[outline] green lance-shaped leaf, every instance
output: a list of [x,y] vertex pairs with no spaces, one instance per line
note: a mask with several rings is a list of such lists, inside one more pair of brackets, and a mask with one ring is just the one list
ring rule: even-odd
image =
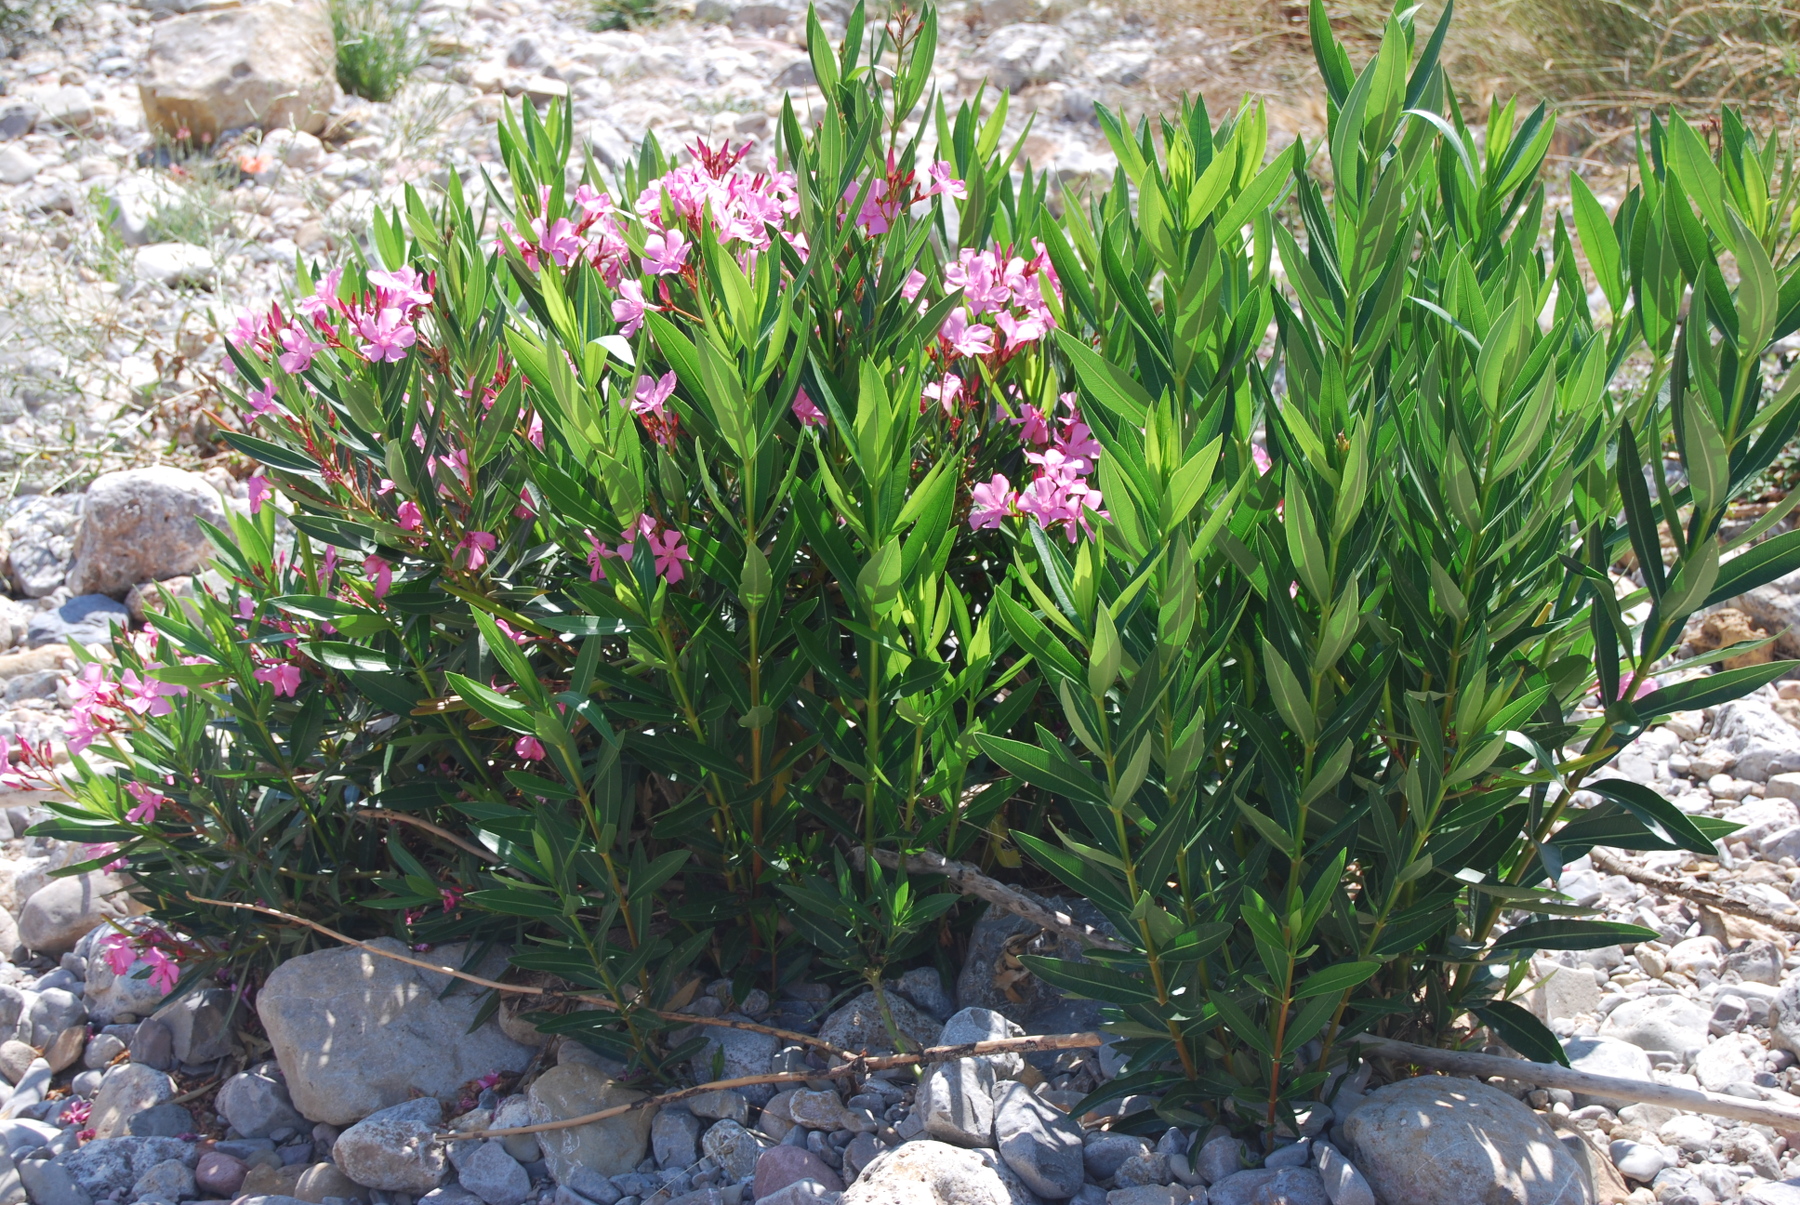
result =
[[1123,648],[1111,615],[1107,607],[1103,604],[1096,607],[1094,627],[1095,631],[1087,668],[1087,678],[1090,694],[1097,698],[1104,695],[1112,686],[1118,675],[1123,655]]
[[1262,647],[1264,668],[1271,695],[1279,712],[1289,728],[1310,745],[1317,737],[1317,721],[1300,680],[1267,638],[1262,638]]
[[1701,397],[1692,394],[1684,410],[1684,454],[1696,512],[1710,518],[1726,503],[1729,484],[1729,456],[1723,435]]
[[1305,491],[1296,481],[1287,496],[1285,526],[1288,548],[1302,583],[1313,598],[1322,604],[1329,600],[1331,592],[1331,576],[1324,549],[1314,525],[1312,510]]

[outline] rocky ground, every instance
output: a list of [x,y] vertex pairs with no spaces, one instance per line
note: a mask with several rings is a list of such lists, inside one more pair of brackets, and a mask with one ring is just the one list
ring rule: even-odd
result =
[[[99,945],[129,910],[109,877],[48,878],[87,852],[22,836],[39,801],[0,798],[0,1082],[0,1205],[220,1201],[467,1205],[737,1205],[1023,1205],[1038,1200],[1114,1205],[1651,1201],[1800,1203],[1800,1135],[1661,1109],[1435,1077],[1383,1085],[1359,1071],[1272,1153],[1252,1152],[1223,1130],[1117,1135],[1103,1116],[1070,1117],[1071,1105],[1121,1070],[1108,1051],[968,1059],[912,1074],[722,1091],[580,1127],[481,1140],[439,1137],[574,1118],[632,1097],[601,1058],[503,1015],[471,1032],[477,997],[446,979],[355,949],[313,954],[281,968],[251,1006],[216,988],[167,1003],[144,963],[116,974]],[[325,257],[344,247],[401,185],[499,173],[492,123],[506,97],[570,95],[581,135],[604,166],[620,164],[649,130],[670,147],[697,137],[753,141],[763,157],[782,96],[811,97],[794,7],[776,0],[705,0],[694,15],[630,32],[593,32],[581,7],[528,0],[427,0],[433,58],[389,104],[326,95],[282,132],[264,135],[190,104],[178,120],[217,124],[216,154],[184,156],[170,139],[171,54],[245,44],[256,80],[302,67],[317,30],[257,31],[259,6],[186,1],[142,7],[93,2],[74,25],[0,66],[0,459],[15,487],[0,528],[0,736],[41,742],[64,731],[71,638],[91,643],[136,609],[151,581],[181,590],[207,554],[194,519],[217,520],[244,495],[232,472],[204,456],[224,328],[242,307],[281,294],[297,254]],[[1538,958],[1528,1000],[1584,1069],[1800,1106],[1800,910],[1800,682],[1712,710],[1676,716],[1640,738],[1615,767],[1686,809],[1746,825],[1716,856],[1600,854],[1610,866],[1675,879],[1669,890],[1578,860],[1562,880],[1575,901],[1660,932],[1659,942]],[[1198,32],[1154,33],[1104,9],[993,0],[948,11],[938,84],[954,99],[991,77],[1013,89],[1012,123],[1034,120],[1025,156],[1069,185],[1110,169],[1091,101],[1152,105],[1169,79],[1199,79],[1233,53]],[[1004,964],[1032,927],[998,913],[983,920],[957,983],[915,970],[894,986],[900,1027],[921,1045],[1092,1027],[1093,1015]],[[843,1046],[887,1046],[868,997],[836,1002],[817,984],[736,999],[723,981],[699,989],[686,1011],[818,1034]],[[709,1028],[696,1077],[826,1069],[808,1050],[751,1030]],[[1785,631],[1800,618],[1799,577],[1746,595],[1692,636],[1701,646]],[[1695,902],[1706,886],[1762,911],[1764,922]],[[1278,131],[1315,120],[1298,99],[1275,109]],[[207,22],[197,41],[174,37],[181,20]]]

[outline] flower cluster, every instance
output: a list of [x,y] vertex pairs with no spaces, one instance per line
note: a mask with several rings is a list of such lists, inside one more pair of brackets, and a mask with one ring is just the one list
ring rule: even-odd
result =
[[[164,663],[154,659],[159,636],[152,627],[133,637],[144,659],[142,673],[127,667],[115,678],[106,666],[98,662],[88,662],[71,682],[73,722],[68,731],[68,746],[72,753],[80,752],[100,736],[129,722],[121,712],[140,720],[170,715],[172,708],[171,699],[188,695],[187,687],[161,682],[149,674]],[[204,659],[183,656],[180,664],[198,664]]]
[[603,562],[607,558],[631,559],[641,544],[646,542],[657,572],[670,585],[678,584],[686,574],[682,564],[692,559],[683,534],[673,527],[664,527],[652,516],[646,513],[639,517],[636,536],[630,542],[620,542],[611,550],[590,531],[586,533],[590,548],[587,559],[590,570],[590,581],[600,581],[606,577]]
[[[926,387],[920,408],[934,400],[947,415],[953,415],[958,398],[969,394],[965,378],[949,368],[959,359],[979,359],[997,367],[1045,337],[1056,324],[1045,289],[1060,302],[1061,288],[1042,242],[1034,242],[1034,255],[1028,260],[1009,251],[963,249],[956,260],[944,266],[945,290],[961,290],[964,304],[949,313],[941,327],[934,355],[947,369],[942,378]],[[902,290],[909,301],[916,298],[928,282],[922,273],[913,272]]]
[[147,977],[156,989],[165,994],[174,989],[180,978],[179,964],[170,951],[179,945],[160,930],[152,928],[140,933],[114,932],[102,939],[100,951],[114,977],[126,977],[139,962],[148,968]]
[[503,222],[497,246],[500,251],[517,251],[530,271],[539,271],[545,260],[565,268],[581,260],[590,264],[612,289],[617,287],[628,266],[630,253],[616,215],[617,209],[610,195],[582,184],[571,198],[573,219],[563,216],[547,222],[545,215],[550,207],[551,191],[546,185],[539,190],[539,215],[528,222],[533,239],[525,239],[512,222]]
[[[321,350],[350,349],[370,363],[398,362],[418,340],[416,323],[421,312],[432,304],[436,274],[422,275],[409,265],[393,271],[372,268],[366,273],[369,291],[358,298],[341,298],[342,268],[330,270],[318,283],[313,292],[298,302],[298,313],[290,319],[276,303],[265,313],[245,312],[226,336],[236,348],[274,358],[282,372],[297,376],[307,371]],[[252,409],[260,415],[275,411],[275,386],[272,380],[248,396]]]
[[[644,271],[653,275],[670,275],[682,269],[687,252],[681,227],[696,233],[709,218],[721,244],[742,243],[756,253],[766,252],[773,244],[771,229],[779,230],[800,212],[799,194],[793,173],[784,171],[768,175],[748,172],[738,166],[752,145],[747,142],[734,150],[727,144],[717,149],[697,140],[688,150],[693,161],[647,183],[636,201],[635,212],[653,232],[647,241]],[[804,240],[795,243],[804,256]],[[792,242],[798,236],[784,233]]]
[[873,178],[867,184],[853,183],[846,187],[842,199],[846,209],[855,204],[860,193],[862,200],[854,222],[868,235],[884,235],[898,216],[912,206],[939,195],[962,198],[967,196],[966,184],[953,176],[954,166],[946,161],[933,162],[927,170],[927,183],[920,185],[916,172],[900,172],[897,167],[894,154],[890,149],[885,175]]
[[1067,414],[1059,419],[1026,402],[1017,421],[1027,460],[1037,466],[1035,476],[1023,489],[1015,490],[1006,476],[999,474],[972,489],[971,529],[997,528],[1008,515],[1029,516],[1047,531],[1061,525],[1067,539],[1074,542],[1079,531],[1092,532],[1090,516],[1109,517],[1101,507],[1102,494],[1089,483],[1102,449],[1074,403],[1075,395],[1070,392],[1059,399]]

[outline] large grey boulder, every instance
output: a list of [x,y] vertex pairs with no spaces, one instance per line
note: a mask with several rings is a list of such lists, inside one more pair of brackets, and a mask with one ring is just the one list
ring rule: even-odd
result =
[[875,1157],[844,1195],[842,1205],[1037,1205],[1037,1197],[989,1150],[973,1150],[933,1141],[911,1141]]
[[1351,1159],[1386,1205],[1594,1205],[1593,1187],[1578,1163],[1545,1122],[1524,1104],[1490,1085],[1453,1077],[1424,1076],[1385,1086],[1369,1094],[1342,1124]]
[[[282,1071],[294,1106],[308,1119],[342,1126],[418,1094],[452,1098],[462,1085],[493,1071],[522,1071],[533,1051],[510,1040],[490,1021],[469,1032],[479,1010],[480,992],[461,983],[440,1000],[452,979],[353,947],[340,947],[294,958],[273,971],[257,998],[257,1010]],[[465,951],[461,943],[437,947],[429,957],[439,966],[459,968]],[[369,944],[399,955],[408,951],[394,938],[381,938]],[[491,974],[504,965],[506,954],[497,950],[483,971]]]
[[68,953],[90,930],[110,919],[122,919],[142,912],[143,908],[126,893],[126,880],[118,876],[99,872],[55,879],[31,894],[20,913],[18,924],[19,940],[35,951],[54,954]]
[[139,96],[150,128],[177,140],[211,141],[224,131],[250,127],[272,130],[291,127],[318,135],[339,92],[335,76],[335,40],[324,0],[265,0],[258,4],[184,16],[155,26],[139,79]]
[[103,594],[121,600],[135,584],[193,573],[205,565],[211,552],[199,520],[224,526],[224,509],[218,491],[201,476],[168,465],[103,474],[89,486],[67,582],[72,594]]
[[[644,1157],[656,1111],[646,1107],[598,1122],[539,1133],[538,1138],[552,1176],[562,1183],[579,1166],[608,1177],[631,1172]],[[620,1086],[597,1068],[576,1061],[554,1066],[533,1082],[528,1091],[533,1125],[583,1116],[642,1098],[646,1093]]]
[[1032,1089],[1017,1081],[1001,1083],[995,1097],[993,1131],[1001,1159],[1032,1191],[1049,1198],[1066,1200],[1082,1188],[1084,1174],[1082,1127],[1073,1119],[1038,1096]]

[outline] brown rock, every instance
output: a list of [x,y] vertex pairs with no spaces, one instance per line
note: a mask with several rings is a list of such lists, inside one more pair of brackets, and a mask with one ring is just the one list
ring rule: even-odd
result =
[[295,1194],[299,1199],[320,1205],[330,1196],[366,1202],[369,1198],[369,1190],[351,1179],[333,1163],[319,1162],[307,1168],[298,1181]]
[[87,1036],[86,1025],[68,1027],[62,1031],[44,1052],[44,1056],[53,1073],[59,1073],[71,1066],[80,1058],[86,1046]]
[[[1702,621],[1698,632],[1692,639],[1695,648],[1701,651],[1708,651],[1741,643],[1766,640],[1769,633],[1755,624],[1745,612],[1732,608],[1725,608],[1707,615]],[[1773,645],[1765,645],[1753,651],[1724,659],[1723,669],[1733,669],[1767,663],[1773,660],[1775,655]]]
[[216,1151],[211,1151],[200,1156],[194,1171],[196,1184],[200,1190],[212,1197],[230,1200],[238,1195],[250,1169],[241,1161],[232,1156]]
[[297,1164],[276,1169],[264,1166],[250,1168],[241,1183],[239,1196],[295,1196],[299,1179],[309,1169],[302,1165]]
[[180,17],[157,25],[145,58],[139,85],[141,101],[149,127],[175,138],[209,144],[223,131],[254,126],[267,130],[294,128],[315,134],[323,130],[338,92],[335,76],[335,41],[323,0],[266,0],[258,4]]

